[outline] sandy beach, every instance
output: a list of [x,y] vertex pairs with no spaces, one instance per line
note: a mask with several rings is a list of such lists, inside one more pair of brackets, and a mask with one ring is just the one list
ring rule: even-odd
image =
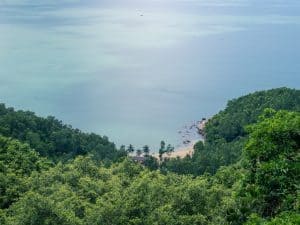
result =
[[[188,155],[192,156],[194,149],[194,145],[199,141],[201,140],[194,140],[196,141],[192,141],[189,145],[180,147],[176,149],[170,154],[169,155],[165,154],[164,155],[163,157],[166,158],[175,158],[180,157],[178,158],[183,158]],[[154,157],[159,158],[159,154],[157,153],[153,155]]]

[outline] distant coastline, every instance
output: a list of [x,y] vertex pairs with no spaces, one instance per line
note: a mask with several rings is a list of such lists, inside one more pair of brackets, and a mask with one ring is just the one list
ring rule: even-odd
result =
[[[186,125],[183,130],[178,131],[178,133],[182,135],[183,140],[182,141],[182,145],[176,147],[174,151],[169,154],[165,154],[164,158],[178,158],[176,157],[182,158],[186,157],[188,155],[192,156],[194,151],[194,146],[197,142],[206,140],[205,139],[205,135],[204,131],[205,125],[206,124],[208,120],[206,118],[202,118],[202,120],[196,122],[191,124],[192,125]],[[160,154],[157,153],[153,154],[154,157],[159,158],[158,155]]]

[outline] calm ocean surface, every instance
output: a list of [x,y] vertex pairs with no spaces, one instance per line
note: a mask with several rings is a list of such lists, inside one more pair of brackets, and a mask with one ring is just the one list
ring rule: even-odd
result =
[[162,139],[176,146],[181,140],[178,131],[185,125],[202,118],[211,116],[223,108],[228,100],[258,90],[285,86],[293,88],[300,88],[300,0],[118,0],[42,0],[0,0],[0,101],[16,108],[31,110],[42,116],[53,115],[74,127],[107,136],[118,145],[131,143],[138,147],[148,143],[154,149]]

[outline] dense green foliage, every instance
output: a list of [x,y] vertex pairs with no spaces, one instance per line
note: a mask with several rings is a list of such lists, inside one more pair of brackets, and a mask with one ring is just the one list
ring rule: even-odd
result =
[[277,110],[287,110],[300,112],[300,90],[297,90],[285,88],[279,88],[266,91],[260,91],[229,101],[225,110],[221,111],[210,119],[209,120],[205,127],[205,145],[198,143],[195,147],[195,152],[192,157],[188,157],[182,160],[178,159],[170,160],[165,165],[170,171],[179,172],[176,168],[180,168],[181,172],[185,174],[188,173],[198,175],[202,174],[206,172],[215,173],[219,167],[229,165],[240,160],[242,153],[242,147],[247,140],[247,134],[245,127],[250,124],[256,123],[263,112],[266,108],[271,108]]
[[49,163],[45,160],[39,157],[38,153],[32,150],[27,144],[23,144],[16,140],[13,140],[9,138],[5,138],[0,136],[0,207],[5,208],[9,207],[13,202],[17,200],[21,193],[23,193],[26,189],[26,185],[25,178],[31,175],[32,171],[41,171],[44,169],[48,168]]
[[250,133],[250,137],[248,142],[245,147],[245,154],[248,161],[248,167],[249,171],[244,182],[244,190],[242,195],[247,197],[249,196],[255,201],[251,208],[255,210],[257,214],[266,217],[272,216],[283,211],[296,210],[299,205],[299,199],[295,198],[300,190],[299,188],[300,174],[300,113],[294,112],[288,112],[282,111],[276,112],[272,110],[266,110],[259,123],[249,127]]
[[300,111],[300,90],[297,90],[285,88],[280,88],[276,89],[272,89],[267,91],[260,91],[235,99],[229,101],[225,110],[221,111],[209,121],[209,122],[206,126],[205,132],[206,134],[206,141],[213,142],[218,139],[222,138],[229,142],[239,137],[242,137],[246,135],[245,128],[246,125],[255,123],[266,108],[271,108],[275,110],[281,110]]
[[[24,177],[24,182],[27,186],[18,201],[5,210],[5,214],[2,218],[6,224],[34,224],[38,225],[47,224],[152,224],[217,224],[225,222],[226,217],[226,206],[233,205],[231,188],[240,175],[232,168],[225,169],[233,171],[222,171],[214,178],[207,176],[195,178],[173,174],[164,175],[157,171],[151,172],[140,165],[126,160],[109,168],[99,167],[89,157],[79,157],[71,163],[65,164],[60,163],[50,169],[39,172],[35,172],[29,177]],[[224,178],[223,172],[228,175],[234,172],[237,176],[230,181]]]
[[49,157],[53,159],[63,159],[65,160],[70,159],[78,155],[83,155],[88,153],[93,154],[95,159],[100,160],[115,160],[125,155],[125,151],[118,151],[113,143],[109,142],[108,138],[104,136],[104,137],[91,133],[91,134],[84,133],[77,129],[73,129],[70,125],[65,125],[60,121],[51,116],[44,118],[36,116],[33,112],[25,111],[16,111],[12,108],[6,108],[4,104],[0,104],[0,135],[17,139],[28,144],[43,156]]
[[[93,147],[86,154],[68,158],[68,162],[57,160],[64,158],[61,151],[48,154],[43,151],[35,151],[27,138],[23,139],[21,128],[0,137],[0,224],[7,225],[125,225],[263,225],[296,225],[300,223],[300,170],[299,161],[300,147],[300,114],[296,105],[292,111],[265,109],[252,125],[244,129],[250,134],[237,140],[221,142],[219,137],[216,141],[210,140],[210,152],[226,143],[226,151],[214,150],[222,154],[230,154],[230,146],[243,152],[239,157],[239,161],[226,166],[216,167],[208,157],[206,165],[199,164],[200,161],[194,160],[195,156],[181,160],[165,161],[158,165],[156,160],[148,155],[149,147],[145,146],[143,150],[146,157],[145,166],[135,162],[129,157],[109,165],[106,164],[107,155],[95,159]],[[201,156],[208,148],[206,143],[198,142],[195,154]],[[43,137],[44,143],[51,139],[39,129],[37,133]],[[215,170],[214,174],[202,173]],[[130,145],[128,152],[134,150]],[[70,132],[77,132],[69,127]],[[124,145],[121,152],[126,152]],[[38,118],[32,115],[27,118]],[[212,167],[207,170],[207,164]],[[113,153],[118,152],[114,147]],[[26,124],[26,120],[19,124]],[[73,152],[71,147],[68,153]],[[192,170],[194,175],[189,175]]]

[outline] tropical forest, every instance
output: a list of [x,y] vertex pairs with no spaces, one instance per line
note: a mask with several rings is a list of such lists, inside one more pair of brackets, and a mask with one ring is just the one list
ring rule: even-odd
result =
[[[295,89],[278,88],[253,93],[228,101],[226,108],[209,119],[204,130],[205,139],[195,143],[193,154],[175,158],[153,156],[149,152],[149,147],[145,146],[142,151],[131,146],[123,146],[119,148],[106,137],[91,133],[86,133],[72,127],[53,117],[42,118],[32,112],[19,110],[0,104],[0,224],[7,225],[163,225],[295,225],[300,223],[300,91]],[[160,152],[164,156],[169,148],[162,140]],[[133,151],[145,159],[142,163],[133,159]]]

